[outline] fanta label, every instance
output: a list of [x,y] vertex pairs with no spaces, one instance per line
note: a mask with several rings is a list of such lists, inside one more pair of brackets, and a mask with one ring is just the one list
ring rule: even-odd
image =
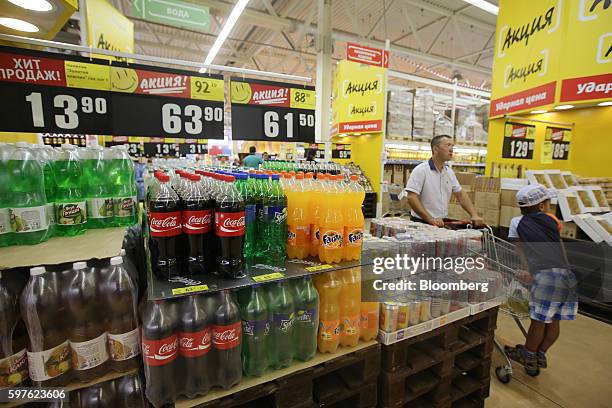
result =
[[333,230],[327,230],[321,234],[320,246],[331,249],[336,248],[341,248],[343,239],[342,238],[342,234],[337,231]]
[[299,245],[304,245],[310,242],[310,230],[309,226],[301,226],[289,225],[288,228],[287,243],[292,246]]
[[320,320],[319,325],[319,336],[321,340],[328,341],[333,341],[338,339],[340,334],[340,324],[339,320],[333,320],[329,321],[325,320]]
[[363,230],[359,228],[353,228],[355,229],[350,229],[347,231],[346,242],[348,246],[356,247],[360,247],[362,246],[363,238]]

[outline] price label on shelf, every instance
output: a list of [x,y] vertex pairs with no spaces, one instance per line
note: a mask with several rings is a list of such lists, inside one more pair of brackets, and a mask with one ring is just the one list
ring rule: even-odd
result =
[[546,128],[545,139],[545,143],[552,143],[551,151],[551,155],[553,160],[568,160],[569,156],[572,136],[572,129],[551,127],[550,126]]
[[177,143],[157,142],[144,142],[144,155],[147,157],[176,157],[178,152],[177,151]]
[[317,265],[306,267],[305,270],[309,272],[314,272],[321,271],[333,268],[331,265],[327,264],[320,264],[322,265]]
[[296,85],[276,82],[248,80],[233,77],[230,83],[230,97],[232,105],[232,139],[238,140],[288,141],[293,142],[314,142],[315,111],[314,98],[314,89],[310,87],[300,87]]
[[176,288],[172,289],[172,294],[174,295],[189,294],[189,293],[202,292],[206,291],[209,289],[207,285],[203,284],[204,285],[186,286],[188,287]]
[[535,126],[526,124],[507,122],[505,126],[504,138],[502,154],[502,158],[525,159],[533,159],[535,140]]
[[255,276],[251,277],[253,281],[258,283],[272,280],[281,279],[284,277],[284,274],[279,272],[276,272],[267,274]]
[[351,159],[351,150],[349,150],[347,145],[337,144],[335,144],[332,148],[332,158],[341,159]]
[[3,107],[0,111],[0,131],[41,132],[116,135],[219,139],[223,139],[224,119],[223,78],[217,75],[201,75],[191,72],[131,64],[124,66],[116,62],[111,66],[109,61],[36,51],[7,49],[7,52],[0,52],[0,91],[3,97]]
[[206,144],[190,143],[179,143],[179,156],[183,157],[189,154],[204,154],[208,153],[208,148]]

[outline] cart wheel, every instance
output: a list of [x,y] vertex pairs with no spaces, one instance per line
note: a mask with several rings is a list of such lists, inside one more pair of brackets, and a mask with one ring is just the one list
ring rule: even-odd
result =
[[525,368],[526,373],[530,376],[535,377],[539,376],[540,372],[540,368],[538,366],[537,368],[532,370],[530,369]]
[[505,384],[509,383],[511,381],[512,377],[510,373],[508,373],[504,367],[499,366],[495,368],[496,375],[499,381]]

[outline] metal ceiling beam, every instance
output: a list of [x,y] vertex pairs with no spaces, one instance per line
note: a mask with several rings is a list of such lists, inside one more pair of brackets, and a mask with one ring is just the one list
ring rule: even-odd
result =
[[384,21],[387,12],[392,6],[395,1],[396,0],[391,0],[389,4],[386,9],[383,9],[383,12],[374,25],[366,35],[365,37],[367,38],[371,38],[381,22]]
[[459,21],[463,22],[470,25],[489,31],[495,31],[495,24],[491,24],[469,16],[461,15],[462,12],[470,7],[470,5],[465,6],[460,9],[455,11],[440,7],[428,2],[421,0],[403,0],[404,2],[414,6],[431,12],[449,17],[449,16],[456,15]]
[[414,35],[416,41],[418,45],[420,51],[421,51],[425,50],[424,43],[422,40],[420,35],[416,29],[406,5],[403,5],[401,9],[402,12],[405,20],[406,20],[410,29],[410,34]]
[[[257,25],[271,30],[280,31],[285,30],[293,32],[303,26],[306,26],[304,22],[289,18],[275,17],[267,13],[262,12],[247,8],[241,17],[241,21]],[[424,52],[392,43],[389,51],[397,54],[420,59],[429,63],[445,63],[455,68],[478,72],[490,75],[493,69],[458,61],[459,62],[455,62],[451,59],[446,57],[428,54]],[[353,33],[339,30],[333,30],[332,35],[335,40],[341,41],[360,42],[378,48],[385,48],[385,42],[369,39],[364,39]],[[216,10],[229,11],[233,7],[233,3],[229,3],[219,0],[199,0],[201,4]],[[316,25],[312,24],[305,30],[312,33],[316,32]]]

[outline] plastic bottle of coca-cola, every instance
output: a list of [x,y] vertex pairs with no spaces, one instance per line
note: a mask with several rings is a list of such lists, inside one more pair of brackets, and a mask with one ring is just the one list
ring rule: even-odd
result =
[[186,245],[186,273],[190,275],[208,272],[206,259],[209,255],[208,250],[211,244],[209,234],[212,228],[212,210],[210,198],[203,189],[200,183],[201,175],[193,174],[188,174],[189,185],[183,190],[184,194],[182,197],[182,227]]
[[62,302],[59,274],[49,272],[43,267],[35,267],[30,269],[30,278],[21,294],[20,303],[21,313],[25,322],[29,337],[28,356],[28,365],[30,377],[36,386],[65,386],[70,380],[71,356],[68,335],[67,319],[63,316],[65,308]]
[[186,373],[182,393],[191,398],[208,393],[214,383],[211,377],[211,365],[210,360],[212,345],[212,315],[207,312],[203,295],[193,295],[182,298],[180,311],[179,344],[179,354],[181,362],[181,371]]
[[214,314],[213,333],[213,346],[216,352],[217,362],[217,384],[226,389],[235,385],[242,379],[241,352],[241,319],[239,309],[237,305],[234,301],[229,290],[223,290],[219,295],[220,304]]
[[72,355],[72,363],[74,377],[80,381],[87,382],[102,375],[107,371],[109,356],[107,345],[107,338],[104,320],[96,317],[105,306],[98,294],[99,272],[93,268],[88,268],[86,262],[74,262],[72,269],[72,279],[62,289],[64,299],[68,307],[71,320],[71,329],[69,333],[69,338]]
[[219,239],[220,248],[218,268],[219,272],[231,278],[240,278],[245,276],[244,271],[244,261],[243,256],[245,228],[245,209],[244,202],[234,185],[235,178],[232,176],[221,176],[225,184],[216,200],[215,223],[216,234]]
[[160,183],[159,187],[152,193],[148,207],[149,211],[148,216],[148,222],[150,235],[149,242],[149,254],[153,273],[160,279],[164,280],[178,275],[177,244],[177,236],[181,234],[182,229],[181,222],[181,215],[179,205],[179,198],[169,185],[169,176],[162,173],[157,173],[156,176]]
[[142,317],[142,351],[146,384],[146,396],[153,406],[157,408],[167,403],[172,403],[176,398],[178,390],[176,376],[179,372],[176,361],[178,353],[178,346],[177,325],[178,321],[176,304],[171,301],[161,300],[147,302]]
[[123,258],[120,256],[111,258],[109,268],[101,271],[100,293],[109,314],[107,323],[108,345],[110,356],[110,366],[113,370],[123,372],[138,367],[138,357],[140,353],[140,344],[137,313],[137,289],[129,274],[123,265]]

